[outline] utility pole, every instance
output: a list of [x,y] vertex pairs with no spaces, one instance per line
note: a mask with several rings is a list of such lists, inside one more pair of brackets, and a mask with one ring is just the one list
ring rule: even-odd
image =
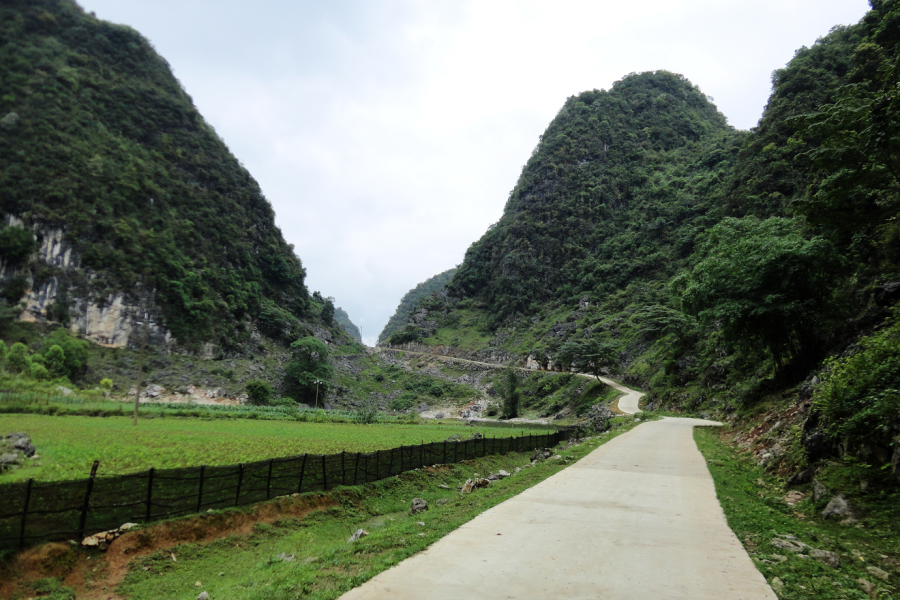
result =
[[135,324],[144,326],[141,349],[137,379],[134,405],[133,420],[133,426],[136,426],[138,421],[138,414],[139,400],[142,382],[149,326],[150,324],[148,315],[145,311],[143,322],[139,321]]
[[318,397],[319,385],[323,383],[321,380],[317,380],[313,383],[316,385],[316,391],[315,408],[319,407],[318,406]]

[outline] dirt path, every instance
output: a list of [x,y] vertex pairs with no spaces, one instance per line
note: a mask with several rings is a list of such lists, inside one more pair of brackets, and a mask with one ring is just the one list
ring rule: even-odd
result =
[[[607,378],[599,377],[600,381],[624,394],[617,400],[618,408],[621,412],[628,414],[634,414],[642,411],[639,407],[639,401],[645,394],[626,387]],[[453,361],[484,366],[491,368],[506,368],[502,365],[440,355],[406,350],[391,349],[397,351],[420,356],[426,356],[438,358],[447,361]],[[575,373],[575,374],[592,380],[594,376],[584,373]],[[532,370],[520,367],[520,370],[526,372],[536,372]],[[380,352],[383,348],[375,347],[374,352]]]
[[696,419],[668,418],[643,424],[604,445],[574,465],[479,516],[421,552],[342,596],[346,600],[391,599],[396,600],[441,600],[515,598],[618,599],[773,600],[777,598],[727,524],[706,465],[692,438],[693,426],[716,424]]

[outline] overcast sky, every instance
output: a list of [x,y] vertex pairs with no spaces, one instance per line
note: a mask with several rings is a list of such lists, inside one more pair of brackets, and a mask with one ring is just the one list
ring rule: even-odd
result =
[[308,288],[335,297],[372,344],[403,295],[418,283],[461,262],[467,247],[500,217],[506,199],[540,135],[568,96],[590,89],[606,89],[627,73],[663,69],[683,74],[713,99],[732,125],[745,130],[756,125],[769,93],[771,72],[788,62],[797,48],[812,44],[834,25],[856,23],[868,8],[865,0],[711,0],[574,1],[418,0],[77,0],[104,20],[130,25],[147,37],[165,58],[206,119],[257,180],[276,213],[276,221],[306,266]]

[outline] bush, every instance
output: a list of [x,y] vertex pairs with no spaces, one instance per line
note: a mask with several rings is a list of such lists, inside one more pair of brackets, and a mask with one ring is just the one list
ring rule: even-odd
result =
[[38,362],[32,362],[30,365],[30,373],[33,378],[37,380],[46,380],[50,378],[50,374],[46,367]]
[[106,391],[111,391],[114,385],[113,380],[108,378],[105,378],[100,381],[100,388]]
[[260,406],[269,404],[272,397],[272,388],[267,382],[259,380],[252,380],[246,383],[246,391],[248,395],[249,402],[254,405]]
[[25,345],[20,342],[13,344],[6,356],[7,369],[13,373],[17,373],[26,372],[30,367],[31,362],[28,351]]

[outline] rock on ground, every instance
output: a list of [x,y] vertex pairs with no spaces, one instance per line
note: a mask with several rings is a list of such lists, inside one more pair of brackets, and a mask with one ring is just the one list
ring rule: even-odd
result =
[[417,514],[426,510],[428,510],[428,504],[424,499],[420,498],[414,498],[411,503],[410,510],[411,514]]
[[838,495],[833,498],[821,513],[823,518],[836,517],[853,517],[852,509],[846,499],[842,495]]

